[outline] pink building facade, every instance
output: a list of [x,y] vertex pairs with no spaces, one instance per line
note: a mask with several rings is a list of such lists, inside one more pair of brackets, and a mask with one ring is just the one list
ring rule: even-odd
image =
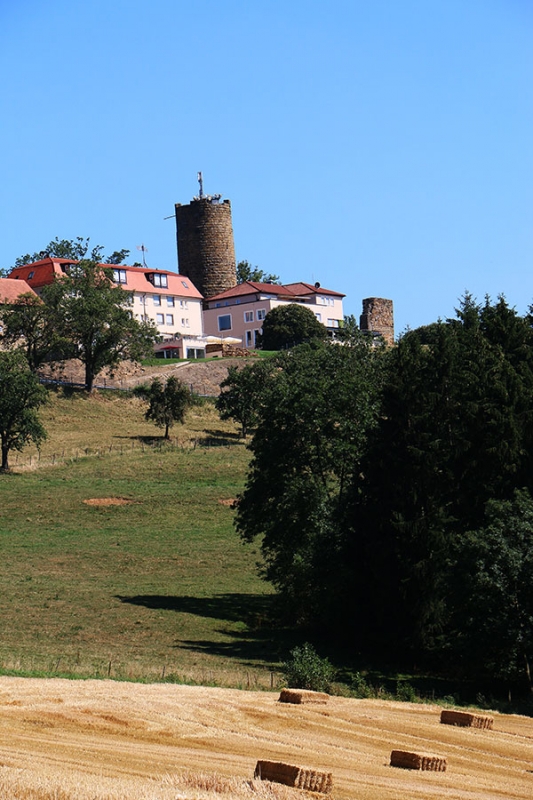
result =
[[268,312],[278,306],[293,303],[303,304],[313,312],[317,318],[333,335],[343,322],[343,294],[338,292],[322,288],[319,284],[296,283],[281,285],[247,281],[210,298],[204,302],[204,331],[206,335],[219,337],[223,340],[239,339],[243,348],[254,349],[257,345],[258,337],[262,330],[262,324]]

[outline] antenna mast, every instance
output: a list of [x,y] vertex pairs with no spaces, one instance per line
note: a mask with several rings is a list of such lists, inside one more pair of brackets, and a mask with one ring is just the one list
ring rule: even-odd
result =
[[137,246],[137,250],[141,251],[142,253],[143,267],[146,268],[147,266],[145,259],[145,254],[148,250],[148,249],[144,244],[140,244],[142,245]]
[[203,179],[202,172],[197,172],[197,177],[199,184],[200,189],[199,190],[199,198],[202,199],[204,198],[203,185]]

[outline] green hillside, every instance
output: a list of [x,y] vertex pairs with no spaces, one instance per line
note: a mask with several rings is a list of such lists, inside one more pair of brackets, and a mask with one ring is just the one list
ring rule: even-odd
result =
[[51,400],[42,417],[50,436],[39,454],[29,449],[12,459],[13,473],[0,476],[0,564],[2,633],[0,639],[0,670],[151,679],[161,678],[233,685],[269,685],[280,653],[261,626],[269,605],[268,587],[257,577],[255,565],[258,555],[255,547],[241,544],[233,529],[231,501],[242,488],[249,454],[231,424],[221,422],[210,403],[191,409],[185,426],[173,428],[173,439],[167,447],[158,429],[143,420],[143,403],[129,395],[114,393],[91,396],[50,392]]

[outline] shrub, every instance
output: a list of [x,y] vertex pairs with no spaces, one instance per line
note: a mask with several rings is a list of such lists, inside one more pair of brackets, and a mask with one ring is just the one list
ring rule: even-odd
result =
[[327,658],[323,658],[318,655],[312,645],[305,642],[301,647],[295,647],[290,653],[290,658],[283,665],[282,671],[290,688],[297,688],[318,691],[328,692],[335,677],[335,669]]

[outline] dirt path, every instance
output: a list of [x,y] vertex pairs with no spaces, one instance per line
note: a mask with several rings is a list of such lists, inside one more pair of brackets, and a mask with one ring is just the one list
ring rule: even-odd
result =
[[[109,682],[23,679],[0,677],[0,797],[28,800],[54,800],[120,798],[135,800],[215,797],[211,785],[227,798],[303,796],[295,790],[275,789],[274,796],[263,783],[253,792],[249,785],[257,759],[281,761],[333,773],[335,799],[360,798],[367,800],[529,800],[533,795],[533,719],[495,714],[494,731],[456,728],[439,724],[439,707],[331,697],[326,706],[296,706],[277,703],[278,694],[170,685],[144,685]],[[447,772],[417,772],[392,768],[389,763],[392,748],[447,756]]]

